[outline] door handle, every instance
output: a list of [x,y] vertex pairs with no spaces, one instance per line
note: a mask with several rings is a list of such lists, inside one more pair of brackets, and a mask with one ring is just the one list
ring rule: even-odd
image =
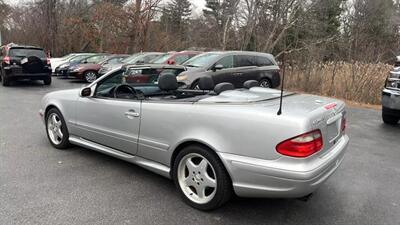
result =
[[232,74],[238,76],[244,74],[240,72],[237,72]]
[[124,115],[130,119],[133,119],[135,117],[139,117],[140,115],[140,113],[139,113],[134,110],[130,110],[124,113]]

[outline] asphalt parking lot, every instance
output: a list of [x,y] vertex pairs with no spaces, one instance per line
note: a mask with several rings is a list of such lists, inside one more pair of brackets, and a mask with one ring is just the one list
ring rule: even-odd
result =
[[171,181],[129,163],[92,151],[77,147],[63,152],[52,148],[47,139],[43,125],[38,116],[40,99],[44,94],[55,90],[80,87],[85,84],[68,80],[54,79],[52,86],[48,87],[38,82],[24,82],[8,88],[0,86],[0,224],[175,224],[400,224],[400,126],[390,127],[382,124],[379,110],[348,108],[348,131],[351,141],[345,160],[340,168],[315,194],[308,202],[290,199],[247,199],[235,198],[221,209],[206,213],[191,208],[181,201]]

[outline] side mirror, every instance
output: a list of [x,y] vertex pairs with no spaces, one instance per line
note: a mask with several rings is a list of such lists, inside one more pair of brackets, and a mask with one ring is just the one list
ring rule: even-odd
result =
[[135,63],[137,64],[144,64],[146,63],[142,60],[140,60]]
[[219,64],[218,64],[214,66],[213,69],[214,72],[218,70],[221,70],[225,67],[223,65]]
[[86,60],[85,60],[81,63],[86,64],[89,62]]
[[92,91],[90,87],[86,87],[82,89],[80,93],[81,97],[87,97],[91,96]]

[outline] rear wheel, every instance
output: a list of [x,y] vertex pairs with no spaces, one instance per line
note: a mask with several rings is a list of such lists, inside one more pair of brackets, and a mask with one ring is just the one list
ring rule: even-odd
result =
[[93,71],[87,71],[86,73],[85,71],[84,77],[85,81],[89,83],[90,83],[94,82],[97,78],[97,73]]
[[68,130],[64,119],[62,115],[58,109],[54,108],[51,108],[46,115],[46,130],[48,138],[50,142],[55,148],[60,149],[65,149],[69,147],[70,147],[69,136]]
[[45,85],[50,85],[52,82],[52,78],[50,77],[45,77],[47,78],[43,79],[43,81]]
[[395,125],[398,124],[398,123],[400,119],[400,117],[390,115],[383,113],[382,114],[382,118],[385,124]]
[[183,149],[177,156],[174,162],[173,171],[173,176],[176,187],[178,188],[181,196],[188,205],[201,210],[210,210],[215,209],[221,206],[229,200],[232,194],[232,182],[223,164],[217,156],[211,150],[199,145],[192,145]]
[[2,85],[5,86],[10,86],[11,81],[10,80],[10,79],[4,76],[1,77]]

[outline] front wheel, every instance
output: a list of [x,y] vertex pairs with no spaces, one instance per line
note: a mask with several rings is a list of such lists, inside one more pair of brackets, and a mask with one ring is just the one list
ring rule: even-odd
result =
[[97,78],[97,73],[93,71],[89,71],[84,74],[84,78],[86,82],[90,83],[94,82]]
[[196,90],[200,90],[199,84],[199,80],[194,81],[190,86],[190,89]]
[[266,78],[262,78],[264,79],[261,79],[259,83],[260,85],[260,87],[267,88],[272,88],[272,84],[270,80]]
[[229,200],[232,194],[232,182],[223,164],[215,153],[200,145],[193,145],[185,148],[176,157],[173,168],[173,176],[176,187],[178,188],[181,196],[187,204],[197,209],[204,210],[210,210],[215,209],[221,206]]
[[400,119],[400,117],[398,117],[390,115],[383,113],[382,114],[382,118],[385,124],[394,125],[398,124],[398,123]]
[[70,145],[68,138],[69,140],[69,135],[67,127],[64,119],[60,111],[55,108],[51,109],[50,109],[46,115],[46,130],[48,138],[50,142],[55,148],[60,149],[65,149],[69,147]]

